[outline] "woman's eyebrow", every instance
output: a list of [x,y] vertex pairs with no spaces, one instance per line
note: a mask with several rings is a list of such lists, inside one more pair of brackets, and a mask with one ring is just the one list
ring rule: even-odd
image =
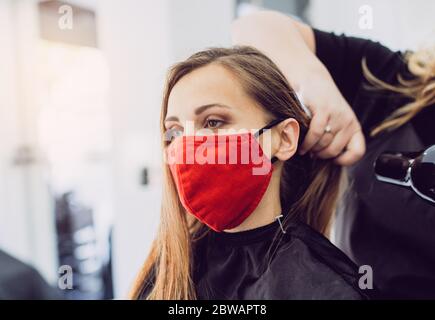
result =
[[165,122],[168,121],[177,121],[177,122],[179,121],[178,117],[174,116],[170,116],[170,117],[165,118],[164,122],[165,120]]
[[226,105],[218,103],[213,103],[209,104],[203,105],[197,108],[196,109],[194,113],[196,114],[194,115],[198,115],[200,114],[209,108],[214,107],[219,107],[229,109],[230,107]]
[[[219,107],[223,108],[230,109],[230,107],[226,105],[218,103],[213,103],[209,104],[203,105],[195,109],[194,113],[196,114],[194,115],[198,115],[202,113],[206,110],[212,107]],[[167,121],[179,121],[179,118],[175,116],[170,116],[164,119],[165,123]]]

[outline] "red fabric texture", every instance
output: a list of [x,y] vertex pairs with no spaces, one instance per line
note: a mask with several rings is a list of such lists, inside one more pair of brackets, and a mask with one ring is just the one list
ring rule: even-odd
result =
[[[255,210],[262,198],[270,182],[273,168],[270,160],[264,153],[254,136],[250,133],[239,134],[204,136],[184,136],[176,138],[169,146],[167,150],[167,159],[176,185],[180,200],[186,210],[215,231],[220,231],[233,228],[239,225]],[[264,168],[264,174],[254,174],[253,168]]]

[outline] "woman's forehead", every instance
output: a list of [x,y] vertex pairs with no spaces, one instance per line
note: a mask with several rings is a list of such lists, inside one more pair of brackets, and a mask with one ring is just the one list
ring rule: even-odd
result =
[[169,97],[167,115],[181,117],[193,117],[195,109],[201,106],[211,104],[218,104],[227,106],[231,108],[240,109],[247,111],[252,108],[255,101],[247,95],[238,78],[230,71],[226,68],[218,64],[211,64],[195,70],[181,78],[173,88]]

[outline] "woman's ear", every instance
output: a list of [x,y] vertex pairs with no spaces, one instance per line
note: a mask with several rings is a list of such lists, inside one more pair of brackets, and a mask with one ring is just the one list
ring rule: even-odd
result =
[[299,133],[299,123],[293,118],[289,118],[280,123],[276,128],[276,132],[277,134],[275,139],[278,140],[276,144],[274,142],[274,148],[276,151],[273,155],[281,161],[285,161],[289,159],[296,153],[298,145]]

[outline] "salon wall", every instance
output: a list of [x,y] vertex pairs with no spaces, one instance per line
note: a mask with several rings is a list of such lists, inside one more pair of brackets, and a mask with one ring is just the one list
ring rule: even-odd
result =
[[[164,77],[163,72],[169,62],[169,49],[168,6],[167,1],[154,2],[151,8],[150,2],[126,0],[128,1],[100,1],[97,10],[99,45],[107,59],[110,72],[110,92],[109,97],[113,145],[112,150],[114,222],[113,247],[113,270],[115,294],[119,297],[124,297],[133,279],[134,273],[139,267],[152,239],[157,221],[158,204],[160,197],[158,166],[159,161],[158,136],[159,97]],[[149,184],[145,186],[141,184],[140,174],[145,166],[149,171]]]
[[5,0],[0,2],[0,61],[1,65],[0,82],[0,178],[0,249],[5,250],[20,259],[36,267],[45,278],[53,282],[57,280],[54,223],[48,189],[44,184],[43,169],[44,163],[37,151],[37,135],[32,124],[38,114],[39,106],[36,100],[37,84],[30,75],[35,76],[35,45],[38,36],[36,24],[37,19],[35,1],[19,1]]
[[[0,4],[0,39],[2,39],[2,50],[0,50],[0,60],[6,68],[0,74],[0,102],[0,119],[7,119],[0,127],[0,137],[11,137],[7,139],[2,139],[0,146],[0,176],[2,177],[0,185],[0,221],[9,221],[9,213],[18,210],[15,206],[14,200],[11,197],[10,190],[14,188],[14,183],[17,178],[15,174],[11,169],[11,156],[17,143],[17,102],[17,81],[15,71],[16,60],[14,55],[15,51],[13,44],[13,16],[12,7],[9,1],[2,1]],[[27,257],[26,242],[23,238],[13,240],[12,228],[7,228],[6,222],[0,225],[0,244],[16,252],[20,257]]]
[[[435,5],[435,1],[417,0],[412,1],[404,0],[385,1],[367,0],[331,0],[327,1],[319,0],[311,0],[307,13],[307,17],[313,26],[326,31],[334,31],[340,33],[344,32],[349,35],[353,35],[379,41],[391,48],[398,50],[415,49],[421,45],[428,44],[435,39],[435,25],[434,21]],[[363,14],[372,14],[373,20],[372,28],[361,28],[360,25]]]
[[[161,193],[161,164],[159,121],[161,98],[166,70],[172,63],[208,46],[230,44],[230,25],[234,12],[234,4],[232,0],[216,1],[212,0],[156,1],[126,0],[98,1],[97,11],[99,43],[108,60],[111,80],[110,100],[113,132],[113,154],[114,182],[113,199],[115,208],[114,235],[114,281],[116,297],[124,297],[147,254],[158,223]],[[148,173],[148,185],[141,184],[141,174],[145,168]]]
[[[97,45],[106,59],[110,75],[110,90],[108,99],[110,109],[112,150],[108,159],[111,167],[113,213],[113,271],[115,298],[125,297],[132,282],[147,254],[158,224],[161,193],[161,163],[159,122],[162,91],[166,72],[171,64],[199,50],[211,46],[230,45],[230,26],[235,10],[234,0],[186,0],[182,1],[166,0],[159,1],[127,0],[69,0],[68,3],[95,12],[97,28]],[[33,71],[39,38],[37,0],[0,0],[0,35],[1,43],[0,104],[0,134],[2,138],[0,149],[0,248],[36,267],[51,284],[56,285],[58,267],[54,221],[53,202],[45,180],[41,175],[47,171],[43,159],[19,165],[14,163],[17,153],[23,145],[37,150],[38,138],[34,131],[39,114],[38,95],[38,75]],[[143,173],[146,169],[148,179],[144,185]]]

